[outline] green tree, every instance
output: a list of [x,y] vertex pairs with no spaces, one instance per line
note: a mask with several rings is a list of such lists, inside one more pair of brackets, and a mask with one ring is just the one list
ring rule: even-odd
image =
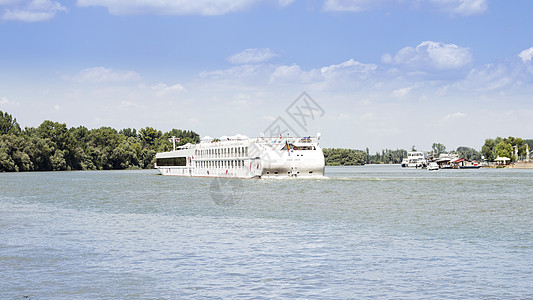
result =
[[9,113],[0,111],[0,135],[7,134],[11,134],[18,135],[21,131],[21,129],[15,118],[13,118]]
[[114,169],[125,169],[132,168],[139,165],[139,163],[136,150],[132,146],[127,140],[123,140],[116,148],[114,148],[110,158],[112,162]]
[[146,127],[139,130],[139,134],[144,147],[152,149],[156,148],[155,147],[156,141],[162,136],[162,132],[151,127]]
[[476,150],[475,149],[463,146],[459,147],[458,147],[456,151],[459,157],[464,159],[471,160],[480,160],[481,158],[481,153]]
[[0,135],[0,171],[6,171],[10,172],[27,171],[33,170],[33,164],[28,154],[23,151],[27,148],[27,141],[22,137],[11,134],[7,134],[3,135]]
[[437,158],[440,154],[441,154],[446,152],[446,148],[443,144],[439,143],[433,143],[432,148],[433,152]]
[[359,165],[364,165],[366,159],[365,152],[358,150],[349,149],[331,148],[326,148],[322,150],[324,155],[326,165],[333,166]]
[[86,152],[91,158],[92,162],[96,169],[113,169],[115,156],[113,156],[113,152],[126,137],[120,134],[114,129],[110,127],[102,127],[100,128],[91,130],[89,134],[89,146],[86,150]]
[[512,145],[504,141],[502,141],[496,145],[496,155],[500,157],[505,157],[509,158],[513,161],[516,160],[516,159],[513,154],[513,149]]
[[137,137],[137,133],[136,129],[128,128],[124,128],[119,131],[119,134],[124,135],[126,137]]
[[497,145],[495,140],[488,138],[490,139],[486,139],[481,151],[482,155],[484,156],[485,160],[490,161],[494,161],[495,157],[496,159],[495,153],[496,155],[495,149],[496,151],[496,145]]

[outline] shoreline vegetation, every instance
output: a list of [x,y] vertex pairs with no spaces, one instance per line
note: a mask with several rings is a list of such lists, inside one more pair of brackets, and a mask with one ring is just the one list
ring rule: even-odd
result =
[[[102,127],[95,129],[88,129],[83,126],[67,128],[66,124],[46,120],[36,128],[30,127],[21,128],[16,119],[6,112],[0,111],[0,172],[39,171],[136,169],[148,169],[153,168],[156,153],[171,150],[173,145],[167,141],[173,136],[180,137],[179,146],[189,143],[200,143],[200,135],[194,131],[174,129],[165,133],[151,127],[146,127],[139,130],[128,128],[117,130],[110,127]],[[472,161],[481,161],[484,156],[485,161],[492,162],[498,157],[509,157],[513,162],[525,157],[527,149],[533,149],[533,140],[525,140],[513,137],[487,139],[480,151],[466,147],[461,147],[447,153],[444,145],[437,143],[433,144],[432,154],[437,156],[443,153],[455,154],[464,159]],[[343,166],[373,164],[400,164],[407,155],[407,149],[385,149],[370,155],[368,147],[364,150],[337,148],[323,148],[326,166]],[[517,163],[513,166],[528,168],[533,168],[530,164]],[[415,151],[414,145],[410,151]]]
[[162,151],[168,151],[172,149],[172,144],[168,141],[171,136],[181,137],[181,141],[177,145],[201,142],[198,134],[192,131],[174,129],[164,133],[151,127],[146,127],[139,130],[127,128],[118,131],[110,127],[103,127],[96,129],[88,129],[83,126],[67,128],[66,124],[46,120],[38,128],[28,127],[22,130],[16,119],[7,113],[0,112],[0,172],[39,171],[88,170],[137,169],[148,169],[153,168],[156,153]]

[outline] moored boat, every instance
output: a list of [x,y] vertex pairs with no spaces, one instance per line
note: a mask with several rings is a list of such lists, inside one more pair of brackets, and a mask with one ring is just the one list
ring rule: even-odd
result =
[[427,169],[431,171],[434,170],[439,170],[439,167],[437,163],[435,162],[430,162],[427,167]]

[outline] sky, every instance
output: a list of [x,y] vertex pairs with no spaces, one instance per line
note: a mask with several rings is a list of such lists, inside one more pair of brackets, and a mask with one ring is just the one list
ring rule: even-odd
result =
[[450,150],[463,146],[480,149],[486,138],[514,136],[533,139],[533,17],[533,0],[250,0],[136,0],[80,0],[72,1],[34,0],[0,0],[0,110],[12,114],[23,127],[37,127],[45,120],[66,123],[68,127],[156,128],[165,132],[174,128],[194,131],[203,136],[218,137],[239,134],[258,136],[278,128],[300,136],[321,134],[321,146],[364,149],[374,152],[384,149],[405,149],[430,150],[433,143],[442,143]]

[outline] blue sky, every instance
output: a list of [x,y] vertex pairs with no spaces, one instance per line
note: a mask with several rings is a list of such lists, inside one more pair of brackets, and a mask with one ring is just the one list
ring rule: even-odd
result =
[[[150,126],[166,131],[174,128],[195,130],[202,135],[216,136],[242,134],[257,136],[281,116],[300,135],[322,133],[322,146],[379,150],[383,148],[428,149],[436,142],[445,144],[449,150],[462,146],[480,148],[486,138],[501,136],[533,137],[533,74],[532,1],[450,0],[325,0],[308,1],[276,0],[225,0],[169,1],[84,0],[70,1],[36,0],[0,0],[0,109],[14,115],[22,126],[37,126],[45,120],[61,121],[69,126],[139,128]],[[323,110],[324,115],[316,115],[303,129],[292,123],[286,109],[305,90]]]

